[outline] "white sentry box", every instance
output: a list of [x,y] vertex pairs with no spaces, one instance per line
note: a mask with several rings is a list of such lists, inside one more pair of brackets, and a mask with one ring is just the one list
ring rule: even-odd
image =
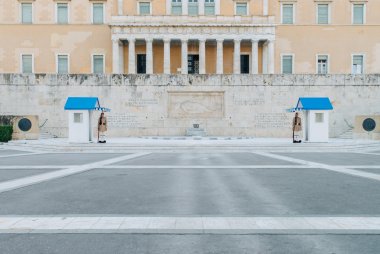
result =
[[68,114],[69,114],[69,142],[74,143],[85,143],[92,142],[93,140],[93,130],[92,125],[93,127],[92,119],[93,111],[87,110],[70,110]]
[[294,110],[303,112],[304,123],[303,130],[303,134],[305,141],[312,142],[329,142],[329,113],[333,108],[329,98],[327,97],[301,97],[298,101],[296,108]]

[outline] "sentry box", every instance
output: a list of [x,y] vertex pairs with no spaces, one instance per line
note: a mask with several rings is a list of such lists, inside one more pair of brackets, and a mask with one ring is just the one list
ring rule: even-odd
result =
[[295,108],[291,109],[292,112],[299,111],[303,111],[303,134],[305,141],[312,142],[329,142],[329,111],[334,109],[328,97],[300,97],[297,104]]
[[96,111],[109,112],[111,109],[101,107],[99,101],[98,97],[68,97],[64,109],[69,111],[69,143],[88,143],[93,141],[93,129],[94,125],[93,120],[93,112]]

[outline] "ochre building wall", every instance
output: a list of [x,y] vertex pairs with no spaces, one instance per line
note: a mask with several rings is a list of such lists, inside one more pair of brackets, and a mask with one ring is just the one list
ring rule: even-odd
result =
[[[91,73],[91,54],[105,54],[105,73],[112,73],[112,51],[111,28],[109,24],[113,16],[118,15],[118,0],[99,1],[77,0],[66,1],[69,5],[69,25],[55,25],[55,6],[58,1],[48,0],[26,1],[2,0],[0,4],[0,73],[20,73],[20,53],[34,53],[35,73],[56,73],[55,54],[60,53],[66,53],[70,55],[70,73]],[[275,73],[281,73],[281,54],[294,54],[294,74],[316,73],[316,54],[329,54],[329,73],[351,73],[352,54],[363,54],[365,58],[365,73],[380,73],[380,43],[378,34],[380,34],[380,17],[377,13],[380,9],[380,1],[358,1],[340,0],[329,1],[331,16],[331,25],[316,25],[316,5],[322,1],[306,0],[288,1],[295,4],[295,25],[281,25],[281,4],[287,1],[269,0],[269,15],[275,17],[276,32],[275,43]],[[105,4],[105,25],[91,25],[91,4],[95,2],[101,2]],[[352,25],[352,3],[366,3],[365,25]],[[206,47],[206,73],[212,74],[216,72],[216,45],[208,43]],[[20,24],[20,6],[21,2],[33,2],[33,25]],[[154,73],[163,73],[163,44],[154,42]],[[224,50],[224,73],[228,74],[233,72],[233,43],[225,43]],[[180,44],[171,44],[171,73],[176,73],[181,66],[181,55]],[[152,5],[152,16],[166,16],[166,0],[153,0]],[[234,0],[221,0],[220,7],[220,16],[234,16]],[[123,0],[123,15],[137,15],[137,0]],[[263,16],[263,0],[249,2],[249,15],[256,16]],[[128,44],[124,44],[124,71],[128,74]],[[259,45],[259,73],[262,73],[262,45]],[[250,45],[242,46],[242,54],[251,54]],[[145,52],[145,45],[141,45],[136,48],[136,52]]]

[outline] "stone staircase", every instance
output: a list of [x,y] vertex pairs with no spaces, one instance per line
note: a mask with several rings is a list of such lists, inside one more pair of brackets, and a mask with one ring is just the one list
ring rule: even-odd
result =
[[337,138],[342,139],[353,139],[353,128],[351,128],[346,131],[342,133],[338,136],[337,137]]

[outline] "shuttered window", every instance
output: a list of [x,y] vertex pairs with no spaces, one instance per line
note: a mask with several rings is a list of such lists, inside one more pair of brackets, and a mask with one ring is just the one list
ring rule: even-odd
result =
[[60,74],[67,74],[68,72],[68,55],[58,55],[57,64],[58,65],[57,72]]
[[171,13],[174,15],[182,15],[182,1],[180,0],[172,0],[171,7]]
[[188,14],[192,16],[194,16],[198,15],[198,0],[189,0],[188,3]]
[[294,7],[293,4],[283,4],[282,7],[282,23],[285,24],[292,24],[294,23],[293,16],[294,11],[293,8]]
[[205,15],[215,15],[215,1],[213,0],[205,0],[205,6],[204,11],[205,9]]
[[150,2],[140,2],[139,5],[139,11],[140,15],[150,15],[151,13],[151,9]]
[[22,73],[33,73],[33,56],[29,54],[27,55],[22,55]]
[[236,15],[247,15],[247,3],[236,3]]
[[68,4],[66,3],[57,3],[57,23],[60,24],[67,24],[68,22]]
[[33,23],[32,22],[33,13],[32,12],[32,3],[23,3],[21,4],[22,14],[22,23],[29,24]]
[[289,55],[287,55],[282,57],[282,73],[285,74],[292,74],[293,72],[293,56]]
[[318,24],[328,24],[329,22],[329,5],[327,4],[318,4]]
[[364,56],[362,55],[355,55],[353,56],[353,60],[352,73],[355,74],[363,74],[364,72],[364,65],[363,67],[364,61]]
[[93,73],[97,74],[101,74],[104,73],[104,59],[103,55],[94,55],[93,58]]
[[356,24],[364,24],[364,4],[354,4],[353,7],[353,23]]
[[93,6],[93,24],[103,24],[104,22],[104,7],[103,3],[94,3]]
[[326,55],[319,55],[318,58],[318,74],[327,74],[328,72],[328,56]]

